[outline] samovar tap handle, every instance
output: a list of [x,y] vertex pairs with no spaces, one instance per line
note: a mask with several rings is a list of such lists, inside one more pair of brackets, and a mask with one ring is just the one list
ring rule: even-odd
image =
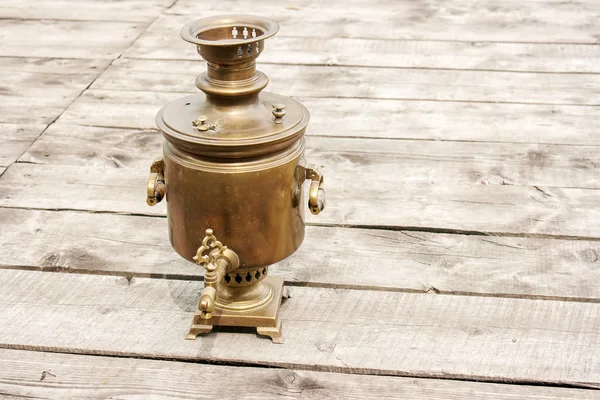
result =
[[201,293],[198,308],[201,313],[201,318],[206,319],[210,319],[215,308],[215,302],[219,286],[225,273],[233,272],[239,267],[239,257],[235,252],[222,245],[216,238],[212,229],[206,229],[202,245],[198,248],[196,256],[193,257],[197,264],[205,268],[204,284],[205,286]]

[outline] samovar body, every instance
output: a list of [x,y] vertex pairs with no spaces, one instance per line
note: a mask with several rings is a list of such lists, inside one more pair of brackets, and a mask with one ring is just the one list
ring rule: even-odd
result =
[[207,71],[196,78],[196,85],[203,93],[178,99],[162,108],[157,115],[156,121],[166,140],[163,147],[163,157],[152,164],[147,190],[148,204],[153,205],[166,197],[170,241],[176,252],[189,261],[194,261],[205,268],[205,283],[188,338],[193,339],[197,334],[209,332],[213,325],[256,326],[259,333],[270,336],[274,342],[281,342],[281,323],[277,316],[282,296],[286,295],[282,278],[268,276],[268,266],[293,254],[303,242],[305,230],[304,213],[304,182],[309,181],[308,207],[316,215],[325,207],[323,178],[316,169],[306,164],[304,157],[305,142],[304,135],[309,119],[308,109],[293,99],[262,91],[268,82],[267,76],[255,70],[255,60],[264,48],[264,40],[277,32],[279,26],[275,22],[259,17],[234,15],[206,18],[192,22],[182,29],[182,38],[197,45],[198,51],[207,61]]

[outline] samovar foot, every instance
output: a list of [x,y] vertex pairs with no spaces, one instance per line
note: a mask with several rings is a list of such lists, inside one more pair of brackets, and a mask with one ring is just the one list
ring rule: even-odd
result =
[[282,298],[288,296],[287,289],[284,285],[284,281],[282,277],[276,276],[266,276],[263,281],[271,287],[273,292],[271,300],[266,306],[256,310],[251,310],[243,312],[223,309],[216,305],[209,318],[207,318],[203,311],[197,310],[194,316],[191,327],[185,339],[195,340],[197,335],[210,332],[214,326],[257,328],[257,334],[270,337],[274,343],[283,343],[282,332],[282,323],[278,316]]
[[189,332],[185,338],[187,340],[195,340],[197,336],[197,335],[207,333],[211,331],[212,331],[213,327],[212,325],[192,325]]
[[257,327],[257,334],[270,337],[274,343],[279,344],[283,344],[284,340],[282,334],[282,322],[279,320],[276,327]]

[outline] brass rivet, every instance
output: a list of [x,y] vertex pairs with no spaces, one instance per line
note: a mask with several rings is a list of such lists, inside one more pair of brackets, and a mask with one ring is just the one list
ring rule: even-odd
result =
[[200,131],[206,131],[210,128],[209,124],[206,123],[207,118],[204,116],[199,116],[197,120],[193,120],[192,123],[193,126],[198,127],[196,128]]

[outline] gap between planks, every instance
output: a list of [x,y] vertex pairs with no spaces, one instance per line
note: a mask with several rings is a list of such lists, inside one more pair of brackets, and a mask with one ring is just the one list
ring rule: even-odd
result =
[[0,342],[4,348],[34,349],[104,355],[114,355],[215,362],[236,362],[322,371],[491,381],[495,382],[544,383],[582,387],[599,387],[598,315],[600,308],[598,304],[456,296],[430,296],[418,294],[293,287],[292,298],[282,304],[281,314],[284,324],[285,345],[276,345],[253,334],[222,328],[195,341],[184,341],[195,308],[200,282],[120,278],[7,270],[0,270],[0,284],[4,293],[0,315],[8,324],[0,334]]
[[[394,292],[398,293],[421,294],[449,296],[487,297],[496,298],[536,300],[583,303],[600,303],[600,298],[567,297],[563,296],[539,295],[500,293],[466,292],[468,291],[448,291],[440,290],[432,286],[421,289],[415,289],[395,287],[388,287],[350,284],[328,283],[319,283],[285,280],[285,287],[294,287],[347,290]],[[186,275],[132,272],[128,271],[107,271],[99,269],[89,269],[73,267],[53,267],[26,265],[12,265],[0,264],[0,269],[11,270],[33,271],[53,273],[61,273],[104,276],[121,277],[126,278],[130,283],[133,278],[159,279],[189,281],[198,281],[203,282],[205,278],[201,275],[195,276]],[[277,270],[277,265],[272,266]],[[282,275],[276,272],[275,275]]]
[[[585,67],[558,69],[544,69],[548,63],[548,68],[556,64],[556,59],[541,61],[533,67],[511,67],[507,60],[507,66],[495,67],[489,62],[464,62],[463,65],[452,66],[450,62],[437,61],[437,64],[417,61],[424,57],[432,57],[431,55],[411,54],[400,54],[413,59],[405,64],[390,62],[389,58],[385,58],[379,62],[377,57],[384,57],[384,55],[373,54],[369,60],[362,63],[334,59],[318,61],[324,58],[316,54],[311,56],[308,61],[295,53],[291,53],[288,57],[275,56],[271,57],[267,51],[259,61],[257,66],[266,65],[320,67],[338,67],[406,70],[443,71],[466,71],[496,73],[551,74],[580,75],[589,75],[600,74],[600,70],[596,70]],[[161,57],[157,56],[142,56],[131,53],[136,49],[145,32],[132,43],[130,48],[113,59],[123,58],[128,59],[141,59],[149,61],[162,61],[166,60],[183,62],[196,61],[201,61],[200,56],[190,57],[182,57],[178,55]],[[81,60],[86,58],[78,57],[70,57],[66,54],[53,54],[52,58],[58,60]],[[19,58],[30,59],[31,55],[8,54],[0,55],[0,59],[7,58]],[[293,37],[282,37],[281,40],[288,39],[296,39]],[[403,40],[394,41],[392,42],[403,42]],[[340,56],[332,53],[333,57]],[[461,42],[448,42],[455,44]],[[411,44],[416,41],[410,40]],[[269,51],[274,52],[275,48]],[[110,58],[103,60],[110,61]]]
[[[305,222],[306,226],[324,227],[350,229],[369,229],[394,232],[402,231],[446,234],[453,235],[478,236],[505,238],[542,239],[585,241],[596,242],[600,241],[600,236],[579,236],[555,234],[534,233],[504,232],[492,231],[494,232],[471,230],[453,229],[423,226],[395,225],[379,225],[357,224]],[[168,216],[160,214],[138,212],[103,210],[97,210],[86,208],[46,207],[33,207],[0,205],[0,209],[34,211],[65,212],[71,212],[93,214],[118,215],[136,217],[155,218],[165,220]],[[25,163],[17,162],[14,164],[29,164]]]
[[[596,89],[600,84],[600,74],[545,74],[502,72],[481,72],[461,70],[446,71],[442,70],[403,69],[401,74],[390,68],[338,67],[314,67],[295,65],[267,65],[261,67],[270,79],[269,90],[285,95],[324,98],[348,98],[366,100],[378,99],[472,103],[554,105],[575,105],[598,106],[600,102]],[[150,60],[121,58],[113,63],[96,82],[92,89],[140,91],[175,92],[198,92],[193,84],[196,74],[201,72],[205,63],[201,61]]]
[[[592,206],[600,195],[597,190],[575,189],[541,186],[546,183],[555,185],[566,179],[573,181],[572,169],[579,165],[577,177],[583,186],[594,181],[591,166],[575,163],[571,156],[551,160],[546,158],[540,169],[540,149],[525,152],[534,165],[521,171],[519,155],[516,166],[497,161],[499,166],[482,163],[478,171],[456,169],[450,161],[451,171],[459,171],[456,176],[443,172],[437,177],[419,161],[412,167],[401,165],[403,173],[411,179],[389,174],[391,162],[410,153],[410,149],[389,146],[406,146],[407,143],[372,141],[373,149],[366,149],[365,154],[354,154],[362,142],[342,139],[325,142],[345,149],[340,158],[311,149],[307,154],[316,157],[326,175],[334,177],[328,185],[330,204],[328,211],[317,218],[308,215],[308,221],[327,225],[395,227],[465,233],[482,232],[503,235],[544,235],[574,238],[598,237],[593,222],[598,211]],[[96,128],[81,128],[82,132],[75,134],[75,129],[60,127],[69,139],[60,146],[61,141],[48,136],[53,145],[36,154],[32,160],[47,163],[42,165],[22,163],[13,164],[0,181],[0,186],[7,189],[1,200],[2,206],[47,209],[65,209],[121,212],[142,215],[164,215],[163,205],[150,209],[140,200],[137,187],[144,187],[147,176],[143,169],[148,152],[143,148],[161,139],[159,135],[140,135],[136,132],[108,131]],[[486,177],[492,183],[496,182],[491,176],[502,176],[506,180],[506,173],[524,186],[483,184],[478,180]],[[343,183],[356,180],[356,167],[362,171],[362,178],[370,181],[368,194],[361,185],[348,186]],[[388,145],[388,164],[383,164],[376,156],[376,150]],[[70,138],[69,133],[84,139],[95,130],[99,133],[97,142]],[[110,143],[117,133],[120,145],[105,147],[102,143]],[[567,146],[566,150],[577,157],[577,150]],[[47,197],[39,197],[40,190],[52,194]],[[477,215],[478,219],[462,218],[463,215]],[[428,210],[417,215],[410,210]],[[446,142],[433,147],[451,146]],[[424,142],[416,142],[414,146],[425,146]],[[501,211],[504,219],[496,218]],[[390,187],[403,189],[389,191]]]
[[[552,71],[530,70],[499,69],[483,68],[464,68],[415,66],[398,66],[376,65],[370,65],[346,63],[310,63],[263,61],[261,60],[256,67],[260,70],[260,65],[287,66],[324,67],[332,68],[339,67],[374,69],[407,70],[407,71],[418,70],[435,72],[438,71],[447,71],[451,72],[464,71],[495,73],[536,74],[567,75],[599,75],[600,71]],[[117,58],[153,61],[176,61],[187,62],[191,59],[171,57],[167,59],[163,58],[147,58],[126,56],[122,56]],[[520,103],[516,102],[512,103],[503,101],[502,103],[511,104],[529,104],[540,105],[549,103]],[[594,107],[599,105],[596,104],[589,105],[583,104],[575,104],[581,106],[589,106]],[[360,97],[339,97],[341,98],[355,98],[360,99]],[[417,101],[423,101],[426,99],[414,99]],[[409,100],[407,99],[390,99],[393,100]],[[572,104],[555,104],[558,105],[574,105]],[[373,99],[371,96],[367,99]]]
[[[589,391],[555,387],[489,383],[419,378],[412,378],[289,370],[277,368],[262,368],[255,366],[232,366],[132,358],[68,354],[60,353],[2,349],[0,353],[0,359],[7,368],[0,369],[0,394],[28,397],[39,395],[68,399],[83,398],[97,400],[116,397],[143,396],[147,398],[154,396],[179,396],[197,399],[214,399],[214,393],[219,393],[222,398],[253,398],[258,394],[264,399],[298,398],[303,399],[341,398],[348,399],[381,399],[387,392],[393,397],[404,397],[423,400],[440,400],[484,397],[491,400],[511,400],[516,397],[537,400],[561,400],[566,398],[593,399],[594,393]],[[222,383],[222,377],[227,377],[227,384]],[[95,383],[94,392],[87,390]],[[129,384],[136,381],[135,388]]]
[[[349,229],[370,229],[388,231],[403,231],[466,235],[493,237],[510,237],[540,239],[557,239],[591,241],[600,241],[600,237],[573,236],[555,235],[528,233],[522,234],[515,232],[490,232],[470,230],[461,230],[414,226],[390,225],[369,225],[347,224],[333,224],[313,222],[305,222],[306,226],[327,227],[331,227]],[[153,218],[165,220],[167,217],[166,215],[151,213],[104,210],[99,210],[80,208],[35,207],[15,206],[0,205],[0,209],[32,211],[67,212],[94,214]],[[16,164],[30,164],[27,162],[16,162]]]
[[[600,47],[591,45],[500,43],[496,42],[420,40],[382,38],[376,39],[342,38],[327,35],[323,37],[303,37],[288,35],[277,35],[266,43],[267,50],[262,53],[258,64],[284,64],[358,66],[438,69],[546,72],[599,72],[595,60],[600,58]],[[182,61],[199,59],[196,48],[182,41],[179,34],[180,29],[190,20],[191,16],[164,15],[157,19],[141,38],[124,54],[124,58],[165,59]]]
[[[530,239],[548,239],[582,241],[591,241],[595,242],[600,241],[600,236],[564,235],[566,234],[545,234],[545,233],[502,231],[467,230],[439,227],[400,225],[360,224],[330,223],[321,223],[320,222],[305,222],[306,226],[325,227],[331,227],[349,229],[370,229],[388,231],[400,231],[466,235],[471,236],[500,237],[508,237]],[[61,212],[77,212],[93,214],[117,215],[154,218],[166,220],[167,216],[153,213],[107,210],[98,210],[87,208],[75,208],[48,206],[49,207],[33,207],[4,205],[0,205],[0,209]],[[29,164],[17,162],[13,164]]]
[[[308,226],[305,242],[295,254],[273,266],[275,273],[281,274],[290,285],[298,286],[396,291],[437,294],[464,294],[478,296],[545,299],[597,302],[600,297],[598,259],[600,248],[598,242],[493,237],[419,232]],[[180,258],[173,250],[166,235],[166,221],[162,219],[122,215],[6,209],[0,208],[0,220],[5,229],[0,231],[0,258],[6,268],[116,275],[127,277],[144,277],[201,281],[201,268]]]
[[[518,144],[478,142],[389,140],[385,138],[342,138],[335,135],[339,132],[332,132],[333,136],[313,136],[306,139],[306,159],[318,160],[322,169],[335,176],[345,176],[350,171],[361,170],[360,179],[376,185],[392,171],[405,177],[401,183],[424,183],[461,186],[477,185],[532,186],[540,193],[550,196],[542,187],[600,189],[595,171],[600,162],[596,155],[596,148],[579,145]],[[19,159],[19,164],[42,165],[69,165],[87,167],[94,166],[99,170],[121,168],[126,175],[148,170],[148,154],[159,151],[163,144],[163,137],[156,131],[145,131],[56,124]],[[395,181],[388,178],[389,185]]]
[[[600,141],[597,134],[600,107],[583,106],[523,105],[416,101],[336,99],[301,97],[296,99],[302,102],[311,111],[311,124],[306,135],[321,137],[331,136],[336,137],[374,139],[399,139],[441,141],[532,144],[599,145]],[[156,112],[167,103],[188,93],[106,90],[90,89],[62,114],[60,123],[88,126],[105,126],[119,128],[151,129],[157,133],[154,121]]]

